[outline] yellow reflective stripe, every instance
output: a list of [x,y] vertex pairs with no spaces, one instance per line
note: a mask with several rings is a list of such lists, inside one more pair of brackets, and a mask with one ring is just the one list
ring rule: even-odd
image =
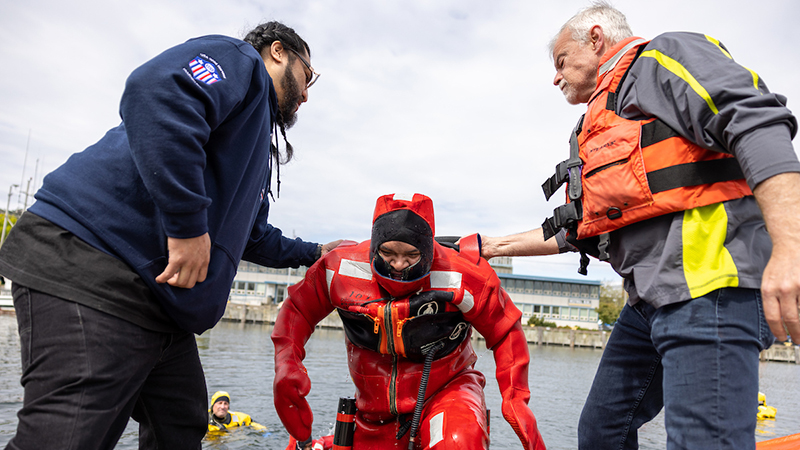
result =
[[[720,41],[712,37],[705,35],[706,39],[714,44],[720,49],[722,53],[730,59],[733,59],[731,55],[721,46]],[[759,77],[757,73],[750,69],[746,67],[742,66],[743,67],[750,72],[753,79],[754,88],[760,92],[758,85],[758,81]]]
[[651,57],[657,60],[659,64],[689,84],[689,85],[700,97],[704,99],[714,114],[719,112],[710,96],[703,86],[688,72],[682,64],[657,50],[649,50],[642,53],[640,57]]
[[721,46],[720,41],[714,38],[707,35],[705,35],[706,39],[716,45],[722,52],[722,53],[730,59],[733,59],[731,55]]
[[[753,78],[754,86],[755,89],[760,91],[759,87],[758,86],[758,74],[752,70],[748,68],[745,67],[751,74]],[[764,94],[762,93],[761,93],[762,95]]]
[[692,298],[697,298],[714,290],[726,287],[735,287],[739,286],[738,271],[732,257],[729,252],[724,246],[727,235],[728,221],[727,214],[723,202],[684,211],[682,229],[683,251],[683,263],[684,275]]

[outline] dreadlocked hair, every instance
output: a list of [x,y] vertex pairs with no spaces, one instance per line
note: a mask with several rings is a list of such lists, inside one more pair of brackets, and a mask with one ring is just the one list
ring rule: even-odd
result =
[[285,157],[281,158],[281,156],[277,146],[272,146],[272,155],[278,163],[284,165],[288,163],[293,157],[294,152],[293,147],[289,141],[287,140],[284,122],[282,119],[282,114],[279,107],[277,111],[278,120],[277,120],[279,129],[284,141],[285,145]]
[[[274,41],[278,41],[285,47],[301,54],[304,52],[310,56],[311,54],[308,44],[296,33],[294,29],[276,21],[270,21],[257,26],[246,35],[243,40],[251,45],[263,56],[265,51],[267,51]],[[279,107],[277,113],[278,121],[278,125],[285,144],[285,156],[282,157],[277,146],[271,146],[272,155],[279,165],[284,165],[291,161],[293,154],[293,147],[287,140],[283,117]],[[295,57],[294,53],[290,51],[288,55],[290,62],[294,61]]]

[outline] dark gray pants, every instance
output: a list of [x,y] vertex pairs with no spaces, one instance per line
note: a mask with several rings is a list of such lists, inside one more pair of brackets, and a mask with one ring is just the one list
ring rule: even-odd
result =
[[18,415],[17,433],[8,444],[7,449],[41,450],[54,449],[113,449],[131,417],[140,424],[140,449],[201,449],[200,442],[206,431],[207,415],[207,391],[194,335],[190,333],[171,334],[150,331],[100,311],[20,286],[15,285],[13,291],[21,344],[22,384],[24,388],[24,404]]

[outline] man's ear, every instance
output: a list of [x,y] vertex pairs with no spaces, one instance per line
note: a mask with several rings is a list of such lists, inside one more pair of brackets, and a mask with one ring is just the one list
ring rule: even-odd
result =
[[278,65],[283,64],[288,57],[287,52],[280,41],[276,40],[268,48],[268,55],[262,55],[262,57],[266,57],[265,59],[269,58],[272,63]]
[[602,56],[607,49],[605,48],[606,42],[603,30],[600,25],[594,25],[590,30],[589,35],[590,43],[593,50],[597,56]]
[[288,57],[286,48],[282,44],[281,42],[276,40],[270,45],[262,49],[262,59],[268,72],[273,79],[280,79],[286,66],[288,63]]

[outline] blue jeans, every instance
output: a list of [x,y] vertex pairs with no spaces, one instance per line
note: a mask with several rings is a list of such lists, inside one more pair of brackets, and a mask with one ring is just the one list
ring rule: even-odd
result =
[[206,386],[194,336],[191,332],[174,334],[154,332],[94,309],[14,284],[13,292],[15,308],[19,327],[24,398],[16,433],[5,449],[76,449],[113,449],[131,416],[139,423],[139,449],[175,449],[198,450],[207,428]]
[[715,450],[755,450],[759,352],[770,345],[774,339],[764,318],[759,289],[724,288],[695,299],[665,306],[657,309],[643,302],[624,307],[609,339],[580,419],[578,431],[579,448],[583,450],[613,449],[625,450],[638,448],[637,430],[645,423],[651,420],[664,408],[668,450],[690,449]]

